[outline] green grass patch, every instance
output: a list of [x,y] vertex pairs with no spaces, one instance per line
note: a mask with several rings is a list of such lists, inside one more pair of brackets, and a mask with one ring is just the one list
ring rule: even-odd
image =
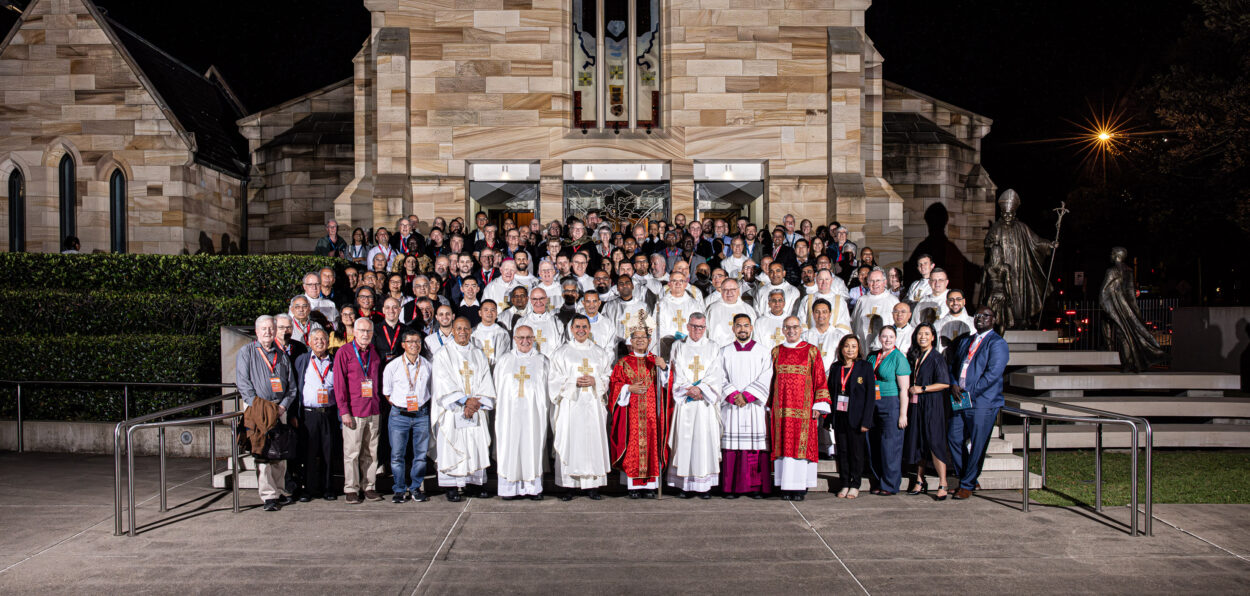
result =
[[[1233,504],[1250,503],[1250,450],[1157,450],[1153,452],[1154,503],[1166,504]],[[1030,491],[1030,498],[1041,504],[1066,506],[1095,504],[1095,456],[1093,450],[1049,450],[1047,456],[1046,489]],[[1103,450],[1103,506],[1123,506],[1129,503],[1131,492],[1130,476],[1131,460],[1128,452]],[[1143,452],[1139,459],[1139,500],[1145,498],[1145,465]],[[1040,474],[1040,454],[1034,450],[1030,452],[1030,471]]]

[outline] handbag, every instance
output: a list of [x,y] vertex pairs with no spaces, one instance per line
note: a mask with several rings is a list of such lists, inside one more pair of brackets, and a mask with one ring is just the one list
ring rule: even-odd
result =
[[970,396],[968,392],[965,390],[958,393],[950,392],[950,402],[952,411],[961,411],[972,407]]
[[263,459],[272,461],[293,459],[296,457],[298,437],[293,427],[284,423],[277,423],[266,434],[266,444],[262,454],[254,454]]

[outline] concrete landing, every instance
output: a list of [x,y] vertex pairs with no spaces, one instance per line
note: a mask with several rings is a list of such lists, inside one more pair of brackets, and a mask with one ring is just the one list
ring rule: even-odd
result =
[[503,502],[499,498],[451,503],[439,496],[426,503],[347,505],[343,500],[292,505],[278,513],[262,512],[254,491],[243,494],[244,511],[232,514],[229,493],[208,489],[208,470],[201,460],[169,460],[170,512],[156,512],[156,461],[142,457],[136,490],[141,534],[136,538],[112,536],[111,457],[0,453],[0,585],[6,594],[126,593],[479,594],[691,593],[696,594],[842,594],[924,592],[1111,594],[1171,593],[1246,594],[1250,589],[1250,505],[1156,506],[1155,537],[1128,537],[1126,508],[1109,509],[1105,517],[1080,509],[1034,505],[1030,514],[1019,512],[1019,492],[984,490],[968,501],[937,501],[925,496],[862,497],[852,501],[814,492],[802,504],[776,500],[631,500],[620,498]]
[[1011,351],[1008,366],[1072,366],[1079,367],[1102,366],[1118,366],[1120,362],[1118,353],[1101,351],[1053,350],[1043,351]]
[[[1176,397],[1154,396],[1085,396],[1056,398],[1063,403],[1133,416],[1146,417],[1250,418],[1250,398],[1242,397]],[[1013,400],[1013,396],[1009,394],[1004,396],[1008,405],[1034,411],[1041,411],[1043,405],[1033,402],[1020,402]],[[1079,415],[1084,413],[1059,406],[1048,406],[1048,412]]]
[[[1240,424],[1152,424],[1154,447],[1191,448],[1250,448],[1250,425]],[[1047,448],[1092,449],[1095,445],[1095,430],[1091,424],[1053,424],[1048,427]],[[1103,448],[1130,448],[1131,433],[1125,425],[1104,425]],[[1006,437],[1018,448],[1023,446],[1022,428],[1018,425],[1009,425],[1002,427]],[[1038,449],[1041,443],[1040,424],[1032,423],[1030,430],[1031,449]],[[1144,447],[1145,435],[1140,431],[1139,447]]]
[[1059,339],[1057,330],[1010,330],[1005,332],[1004,339],[1010,344],[1051,344],[1058,343]]
[[1237,390],[1241,387],[1238,375],[1214,373],[1186,372],[1145,372],[1136,374],[1113,372],[1064,372],[1044,373],[1017,372],[1010,374],[1009,385],[1016,387],[1034,390],[1131,390],[1154,391],[1213,390]]

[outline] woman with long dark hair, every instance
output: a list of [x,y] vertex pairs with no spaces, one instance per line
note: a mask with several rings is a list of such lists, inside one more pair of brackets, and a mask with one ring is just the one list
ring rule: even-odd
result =
[[915,466],[915,474],[907,493],[913,495],[929,492],[923,476],[927,461],[931,461],[939,482],[936,495],[937,500],[943,500],[947,498],[946,476],[947,466],[951,461],[947,438],[949,411],[947,392],[951,382],[949,368],[942,354],[935,349],[937,335],[933,326],[927,323],[916,326],[908,356],[912,370],[909,394],[908,424],[904,440],[904,461],[909,466]]
[[874,423],[873,388],[874,378],[872,368],[859,357],[860,349],[858,337],[848,334],[841,339],[837,348],[837,358],[828,373],[830,392],[834,400],[833,426],[839,475],[843,483],[836,497],[853,499],[858,497],[867,448],[866,435]]

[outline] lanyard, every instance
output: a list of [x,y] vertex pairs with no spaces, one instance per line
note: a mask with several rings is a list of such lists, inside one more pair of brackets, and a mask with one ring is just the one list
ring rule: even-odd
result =
[[292,317],[292,321],[296,329],[300,331],[302,336],[307,340],[309,334],[311,329],[311,320],[305,325],[301,326],[299,322]]
[[890,351],[882,353],[878,353],[874,367],[874,376],[876,376],[877,371],[879,367],[886,358],[895,351],[892,348]]
[[841,392],[845,394],[846,392],[846,384],[853,370],[853,363],[849,366],[844,366],[840,374],[840,380]]
[[367,351],[363,359],[358,345],[354,340],[352,345],[356,357],[361,367],[363,374],[367,377],[369,374],[368,370],[371,358]]
[[416,382],[421,369],[421,363],[419,355],[417,360],[410,364],[414,364],[416,368],[413,372],[412,376],[408,377],[408,362],[405,356],[405,375],[408,380],[410,390],[415,391],[416,389]]
[[400,331],[398,327],[396,328],[395,333],[393,338],[387,331],[387,326],[383,323],[382,328],[384,335],[384,337],[387,342],[389,351],[393,351],[394,345],[398,339],[400,335]]
[[388,263],[390,262],[391,258],[392,251],[389,246],[379,245],[379,252],[385,255]]
[[259,343],[257,343],[256,348],[257,352],[262,356],[262,360],[266,365],[272,374],[275,374],[276,370],[276,366],[278,359],[278,351],[275,350],[272,364],[262,349]]
[[919,361],[916,365],[913,371],[912,378],[912,385],[916,384],[917,379],[920,368],[927,359],[932,351],[932,347],[929,350],[925,351]]
[[311,365],[318,376],[324,388],[326,375],[329,373],[331,366],[328,357],[326,365],[325,372],[322,372],[317,365],[318,358],[314,356],[310,362]]

